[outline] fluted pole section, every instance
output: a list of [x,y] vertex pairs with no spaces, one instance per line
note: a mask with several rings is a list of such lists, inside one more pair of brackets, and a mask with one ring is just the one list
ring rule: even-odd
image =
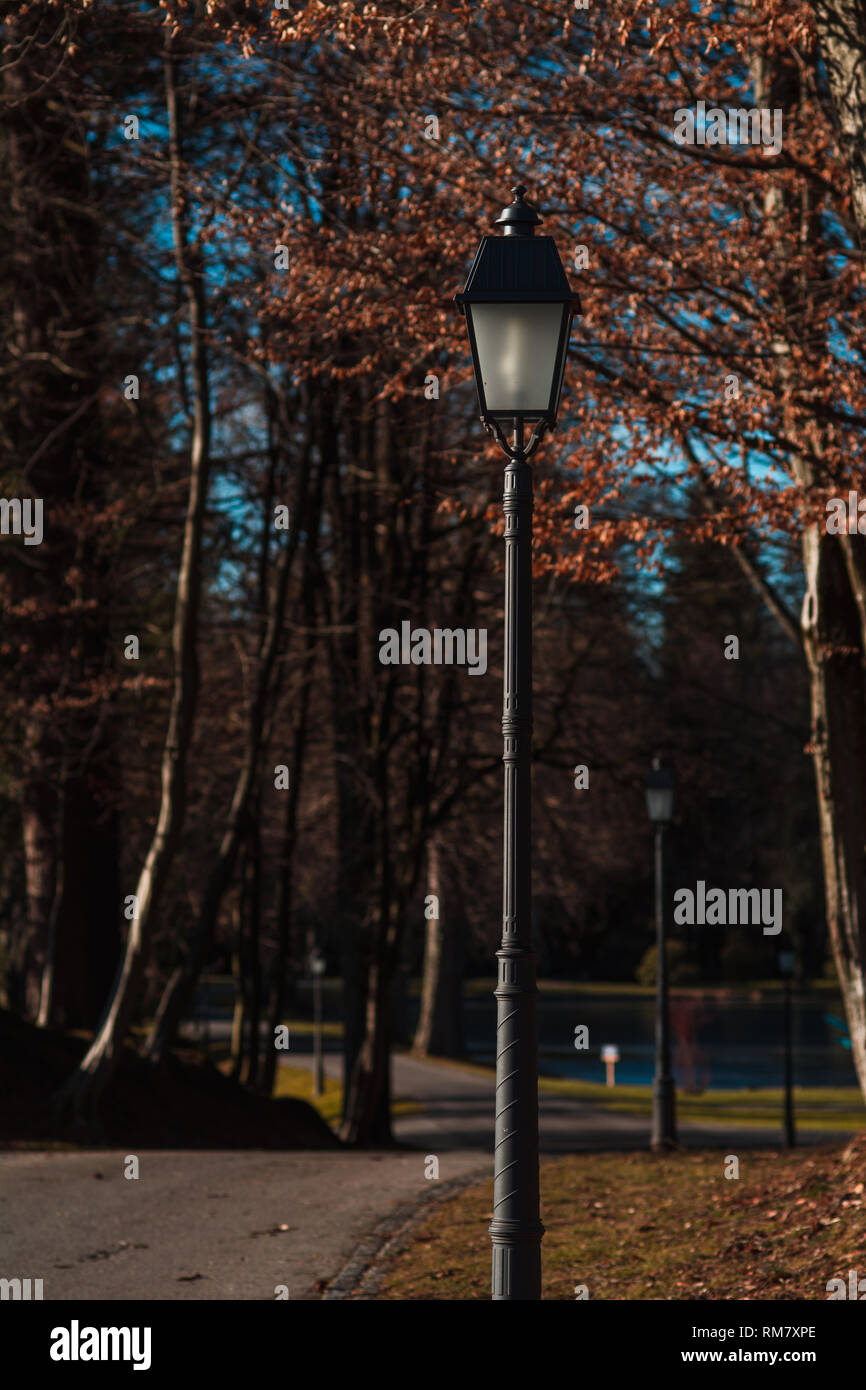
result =
[[502,729],[504,744],[503,930],[498,954],[496,1100],[493,1221],[489,1227],[493,1245],[492,1300],[536,1300],[541,1298],[540,1242],[544,1231],[539,1218],[538,1109],[535,958],[531,948],[531,822],[532,640],[531,542],[532,536],[532,470],[523,453],[523,420],[515,421],[514,452],[505,470],[503,504],[505,520],[504,689]]

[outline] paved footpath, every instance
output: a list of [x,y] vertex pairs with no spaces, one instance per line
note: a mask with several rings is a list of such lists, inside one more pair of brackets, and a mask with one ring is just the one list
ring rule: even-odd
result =
[[[377,1152],[142,1151],[138,1180],[123,1178],[123,1151],[0,1153],[0,1277],[43,1278],[45,1299],[274,1299],[276,1286],[287,1285],[290,1299],[317,1299],[360,1250],[376,1249],[375,1229],[435,1195],[439,1184],[424,1178],[425,1154],[437,1154],[440,1182],[492,1173],[492,1077],[395,1054],[393,1061],[394,1095],[419,1099],[426,1113],[401,1117],[395,1123],[397,1138],[413,1150]],[[645,1120],[607,1113],[577,1100],[541,1098],[541,1146],[544,1153],[647,1147],[649,1129]],[[683,1142],[723,1145],[727,1153],[758,1144],[777,1145],[778,1130],[727,1131],[713,1126],[683,1126]],[[326,1058],[328,1074],[339,1075],[340,1057]],[[295,1055],[292,1064],[306,1064],[310,1059]]]
[[[276,1285],[286,1284],[290,1299],[321,1298],[317,1283],[335,1278],[358,1245],[393,1209],[414,1199],[424,1200],[436,1184],[424,1178],[424,1153],[142,1151],[138,1181],[123,1178],[123,1151],[0,1154],[0,1277],[42,1278],[44,1299],[274,1299]],[[454,1178],[485,1168],[486,1154],[451,1155],[440,1167],[440,1178]]]
[[[401,1142],[416,1145],[438,1155],[473,1149],[491,1156],[493,1147],[494,1075],[443,1063],[420,1060],[403,1053],[392,1054],[392,1092],[396,1099],[415,1099],[424,1106],[424,1114],[396,1118],[393,1129]],[[604,1150],[644,1149],[649,1146],[650,1120],[610,1111],[568,1096],[540,1095],[540,1152],[548,1155]],[[731,1126],[714,1123],[682,1123],[678,1128],[679,1140],[686,1146],[726,1147],[726,1151],[736,1153],[742,1148],[779,1146],[781,1134],[781,1113],[778,1125],[769,1127]],[[848,1138],[851,1131],[841,1130],[837,1133],[801,1131],[799,1144],[828,1143]],[[341,1077],[341,1058],[334,1054],[326,1056],[326,1070],[329,1076]],[[312,1066],[310,1055],[294,1054],[293,1066]]]

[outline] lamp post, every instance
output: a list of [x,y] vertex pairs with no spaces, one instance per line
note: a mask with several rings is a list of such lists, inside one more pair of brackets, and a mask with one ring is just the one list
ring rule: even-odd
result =
[[667,959],[663,904],[663,833],[673,817],[674,801],[674,778],[670,769],[663,767],[657,755],[646,779],[646,800],[649,817],[655,828],[655,906],[657,941],[657,978],[654,1076],[651,1144],[652,1150],[661,1151],[674,1148],[677,1144],[675,1111],[676,1107],[675,1086],[671,1068],[670,1028]]
[[465,315],[482,422],[509,458],[504,473],[505,559],[503,734],[504,756],[503,927],[498,958],[496,1098],[493,1219],[492,1300],[538,1300],[541,1295],[538,1123],[535,959],[531,943],[532,509],[532,457],[544,432],[555,428],[572,319],[580,305],[570,287],[552,237],[534,237],[540,218],[520,185],[513,190],[514,200],[496,220],[504,235],[483,237],[457,305]]
[[314,1096],[322,1096],[324,1092],[324,1079],[322,1025],[322,979],[326,966],[326,961],[318,950],[314,949],[310,957],[310,966],[313,982],[314,1022],[314,1046],[313,1091]]
[[784,997],[784,1100],[783,1143],[784,1149],[793,1149],[796,1145],[793,1094],[792,1002],[792,979],[795,967],[795,953],[789,950],[779,951],[778,960],[780,971],[783,977]]

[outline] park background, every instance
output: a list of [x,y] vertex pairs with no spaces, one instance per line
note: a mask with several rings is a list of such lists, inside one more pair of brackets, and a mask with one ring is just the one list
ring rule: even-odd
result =
[[[580,295],[558,428],[536,457],[534,924],[541,979],[541,1070],[602,1101],[600,1046],[617,1043],[623,1111],[648,1113],[653,979],[652,841],[643,781],[657,752],[677,773],[676,819],[666,838],[667,885],[782,889],[785,932],[670,925],[677,1083],[724,1120],[752,1115],[773,1124],[782,1069],[779,948],[795,951],[795,1044],[805,1126],[860,1129],[866,1073],[865,741],[866,539],[825,533],[825,502],[859,487],[863,454],[862,41],[826,4],[406,4],[90,3],[22,4],[4,18],[0,390],[4,496],[43,498],[46,531],[39,547],[3,536],[0,767],[0,940],[8,1084],[4,1142],[154,1135],[180,1144],[221,1105],[227,1142],[268,1138],[267,1097],[310,1097],[309,1072],[273,1047],[284,1022],[299,1060],[309,1050],[311,953],[324,956],[327,1046],[345,1062],[317,1104],[349,1146],[391,1142],[391,1048],[490,1062],[501,889],[502,460],[479,426],[463,320],[453,306],[480,237],[524,181]],[[378,633],[408,620],[416,628],[486,628],[487,675],[452,666],[383,666]],[[784,146],[675,143],[676,111],[707,105],[783,111]],[[302,1104],[278,1122],[280,1143],[326,1142]],[[576,1025],[590,1026],[590,1052],[574,1050]]]

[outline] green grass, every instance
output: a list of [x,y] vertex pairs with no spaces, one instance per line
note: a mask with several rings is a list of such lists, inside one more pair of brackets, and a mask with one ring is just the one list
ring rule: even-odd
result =
[[[541,1216],[547,1230],[542,1243],[543,1299],[575,1300],[577,1286],[584,1285],[590,1300],[738,1300],[827,1299],[827,1281],[862,1265],[866,1236],[866,1148],[860,1139],[850,1146],[784,1155],[750,1151],[739,1156],[739,1178],[725,1177],[726,1161],[722,1153],[684,1152],[662,1157],[649,1154],[585,1154],[546,1162],[541,1169]],[[383,1282],[376,1296],[386,1300],[468,1299],[489,1301],[492,1182],[485,1182],[442,1204],[385,1265]]]
[[[536,983],[540,995],[568,995],[641,997],[655,1000],[656,990],[654,985],[649,986],[627,981],[600,982],[541,979]],[[777,977],[765,980],[728,982],[721,984],[704,984],[698,983],[671,987],[671,996],[687,996],[700,993],[707,997],[716,997],[726,999],[747,997],[756,991],[766,994],[781,994],[784,983]],[[492,994],[496,983],[495,972],[490,977],[471,979],[464,982],[464,996],[475,997]],[[803,994],[833,994],[842,1008],[837,980],[810,979]]]
[[[677,1090],[677,1114],[679,1119],[710,1123],[764,1126],[781,1124],[783,1093],[781,1087],[707,1091],[697,1094]],[[866,1128],[866,1111],[858,1087],[816,1088],[794,1088],[794,1101],[796,1124],[803,1129],[818,1130],[859,1131]],[[541,1078],[540,1087],[543,1093],[564,1095],[588,1101],[606,1110],[647,1118],[651,1115],[652,1095],[650,1086],[619,1085],[609,1088],[601,1083],[555,1078]]]
[[[781,1088],[748,1089],[708,1091],[698,1094],[677,1090],[677,1116],[683,1120],[730,1125],[781,1126],[783,1095]],[[866,1128],[866,1109],[858,1087],[818,1088],[794,1088],[796,1124],[805,1130],[858,1132]],[[609,1088],[603,1083],[541,1076],[539,1083],[542,1094],[569,1096],[609,1111],[647,1118],[651,1115],[652,1086],[619,1085]],[[495,1076],[493,1068],[463,1061],[429,1058],[429,1064],[490,1078]]]
[[[290,1040],[293,1033],[303,1036],[313,1036],[315,1029],[315,1025],[311,1020],[303,1019],[288,1019],[283,1021],[285,1025],[289,1030]],[[322,1036],[326,1038],[343,1040],[344,1028],[342,1022],[322,1022]]]
[[[326,1121],[334,1127],[338,1125],[342,1114],[343,1096],[342,1082],[328,1077],[324,1077],[324,1094],[320,1097],[313,1096],[313,1076],[311,1070],[281,1064],[277,1069],[274,1093],[275,1097],[290,1097],[303,1100],[312,1105]],[[412,1100],[397,1098],[391,1102],[391,1116],[423,1113],[423,1106]]]
[[334,1127],[339,1123],[342,1112],[343,1088],[341,1082],[326,1076],[324,1080],[324,1094],[320,1097],[313,1096],[313,1076],[311,1071],[282,1064],[277,1067],[274,1092],[275,1098],[290,1097],[306,1101],[313,1106],[326,1121]]
[[[538,994],[557,995],[611,995],[655,997],[655,988],[632,982],[582,982],[546,979],[537,981]],[[496,976],[493,972],[489,978],[476,978],[465,980],[463,988],[464,995],[470,997],[481,997],[493,994],[496,984]]]

